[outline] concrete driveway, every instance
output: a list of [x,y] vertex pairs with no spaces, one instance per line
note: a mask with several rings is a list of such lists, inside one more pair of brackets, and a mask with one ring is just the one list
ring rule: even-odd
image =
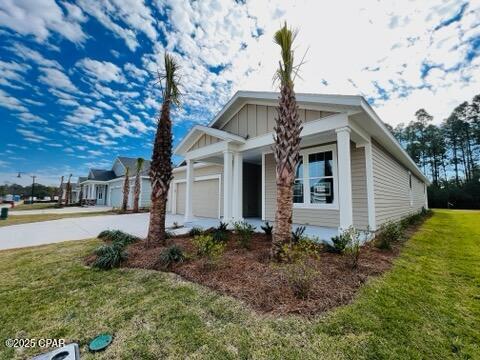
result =
[[[73,240],[78,240],[96,237],[102,231],[108,229],[117,229],[141,237],[146,237],[148,229],[149,213],[142,213],[138,214],[112,215],[72,218],[0,227],[0,250],[33,246]],[[179,224],[183,224],[183,215],[175,215],[167,214],[166,225],[169,228],[175,221]],[[175,230],[176,233],[181,233],[187,231],[186,227]]]

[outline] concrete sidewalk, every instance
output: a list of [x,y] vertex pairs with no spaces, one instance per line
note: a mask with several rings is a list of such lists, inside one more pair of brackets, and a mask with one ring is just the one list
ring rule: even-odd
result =
[[112,207],[104,206],[100,206],[82,207],[76,206],[74,207],[54,208],[46,209],[26,210],[22,210],[16,211],[14,208],[9,211],[9,215],[16,216],[28,215],[47,214],[65,214],[78,213],[101,212],[106,212],[112,210]]
[[[33,246],[73,240],[78,240],[96,237],[101,231],[109,229],[121,230],[136,236],[142,237],[146,237],[148,229],[149,213],[141,213],[139,214],[112,215],[72,218],[0,227],[0,250]],[[174,215],[168,214],[166,221],[166,226],[171,227],[174,221],[183,225],[183,215]],[[189,230],[185,228],[180,228],[173,232],[180,234]]]

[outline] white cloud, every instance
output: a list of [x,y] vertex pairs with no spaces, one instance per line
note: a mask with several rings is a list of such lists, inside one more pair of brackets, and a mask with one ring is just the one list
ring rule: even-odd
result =
[[148,75],[148,72],[142,69],[140,69],[133,64],[131,63],[126,63],[125,65],[124,63],[124,68],[127,73],[134,78],[136,78],[142,80]]
[[9,47],[13,54],[27,61],[31,61],[41,66],[47,67],[51,67],[59,69],[62,69],[62,67],[56,60],[47,59],[41,54],[39,52],[29,48],[23,45],[18,43],[14,43],[13,46]]
[[41,135],[40,135],[32,130],[22,129],[17,129],[17,132],[24,136],[24,139],[28,141],[38,143],[43,142],[48,140],[49,139],[45,137]]
[[66,117],[65,122],[69,125],[73,124],[82,125],[86,125],[91,124],[94,119],[104,113],[99,109],[81,105],[74,112]]
[[125,79],[120,68],[114,64],[110,62],[106,61],[99,61],[87,58],[78,61],[76,66],[82,68],[85,73],[94,78],[104,82],[117,82],[121,83],[125,82]]
[[71,92],[78,92],[78,90],[75,85],[74,85],[66,74],[59,70],[54,68],[48,68],[42,67],[40,70],[44,73],[37,79],[41,82],[52,87],[53,88]]
[[36,115],[26,112],[18,115],[18,116],[22,122],[29,123],[36,123],[45,125],[48,124],[48,121],[39,117]]
[[21,102],[21,101],[7,93],[1,89],[0,90],[0,106],[12,110],[24,111],[28,111],[28,110]]
[[157,32],[155,26],[155,21],[149,8],[145,5],[144,1],[130,0],[105,0],[101,1],[93,0],[79,0],[78,5],[86,12],[97,19],[101,24],[113,32],[117,36],[123,39],[127,45],[133,52],[139,45],[136,32],[142,32],[152,41],[156,41],[157,37]]
[[75,43],[81,43],[87,38],[78,22],[79,19],[71,16],[67,19],[61,8],[57,4],[54,0],[37,0],[33,1],[27,0],[2,0],[0,3],[0,25],[8,28],[23,35],[31,35],[39,42],[43,43],[50,36],[52,32],[56,33]]

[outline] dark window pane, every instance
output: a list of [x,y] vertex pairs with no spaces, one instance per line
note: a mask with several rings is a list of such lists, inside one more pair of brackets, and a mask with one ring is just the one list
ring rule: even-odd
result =
[[333,154],[330,150],[329,152],[324,153],[325,159],[325,176],[333,176]]
[[324,153],[315,153],[309,155],[309,162],[308,166],[309,172],[309,176],[310,178],[315,177],[321,177],[325,176],[324,155]]
[[310,195],[310,203],[315,204],[325,204],[325,203],[329,204],[333,202],[334,195],[333,190],[333,179],[309,179]]
[[293,188],[293,203],[302,203],[304,202],[303,189],[303,180],[295,180]]
[[299,161],[297,165],[295,178],[298,179],[303,179],[303,158],[301,155]]

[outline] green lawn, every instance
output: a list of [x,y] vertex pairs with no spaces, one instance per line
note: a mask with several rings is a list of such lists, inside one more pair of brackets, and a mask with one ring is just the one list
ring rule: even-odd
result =
[[[0,348],[0,358],[7,359],[35,354],[39,349],[16,352],[3,346],[3,339],[16,337],[59,338],[80,342],[82,349],[82,359],[113,359],[204,358],[379,359],[389,358],[408,359],[446,359],[451,358],[480,359],[480,211],[437,211],[407,244],[391,271],[367,284],[352,304],[312,319],[291,316],[280,318],[256,314],[237,301],[191,283],[183,281],[176,276],[152,271],[133,270],[95,271],[83,266],[80,259],[100,243],[96,240],[79,241],[27,249],[0,252]],[[95,334],[109,331],[115,335],[114,342],[105,352],[94,356],[86,351],[86,344]]]
[[4,226],[21,224],[28,223],[45,221],[61,219],[66,218],[72,218],[94,216],[98,216],[107,215],[118,214],[118,212],[112,211],[104,211],[102,212],[90,212],[76,213],[54,214],[45,214],[23,215],[11,215],[6,219],[0,219],[0,227]]
[[48,209],[57,207],[57,203],[35,203],[33,204],[21,204],[17,205],[13,208],[9,209],[13,211],[33,210]]

